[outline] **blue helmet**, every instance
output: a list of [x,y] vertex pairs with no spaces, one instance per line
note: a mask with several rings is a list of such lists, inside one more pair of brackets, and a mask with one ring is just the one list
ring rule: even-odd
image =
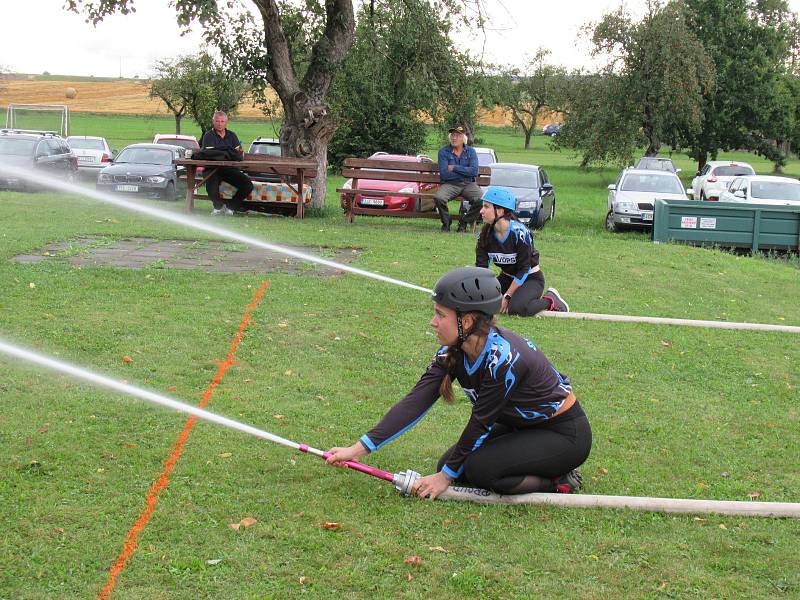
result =
[[483,195],[481,200],[503,208],[510,211],[516,211],[516,199],[512,191],[507,188],[499,186],[489,186]]

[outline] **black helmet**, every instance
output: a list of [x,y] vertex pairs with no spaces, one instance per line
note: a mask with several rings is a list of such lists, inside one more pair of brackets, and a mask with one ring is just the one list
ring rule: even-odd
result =
[[435,286],[432,295],[433,301],[462,313],[476,311],[492,316],[499,311],[502,301],[502,293],[500,284],[498,280],[490,269],[477,267],[463,267],[450,272],[441,277]]

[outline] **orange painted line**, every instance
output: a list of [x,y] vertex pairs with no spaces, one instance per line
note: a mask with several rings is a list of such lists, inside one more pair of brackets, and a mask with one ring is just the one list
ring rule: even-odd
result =
[[[126,566],[128,561],[135,551],[138,545],[137,539],[154,512],[160,492],[168,486],[170,476],[182,453],[185,445],[194,426],[199,418],[192,415],[186,422],[183,429],[179,435],[171,453],[167,459],[160,475],[150,488],[146,497],[146,507],[128,532],[122,549],[110,570],[106,584],[97,596],[97,600],[106,600],[110,597],[118,577]],[[237,332],[231,344],[226,358],[220,365],[214,377],[206,389],[198,406],[203,409],[210,399],[214,390],[221,381],[227,371],[234,363],[235,352],[240,344],[245,330],[252,321],[250,315],[257,306],[269,285],[269,281],[264,281],[245,310]]]

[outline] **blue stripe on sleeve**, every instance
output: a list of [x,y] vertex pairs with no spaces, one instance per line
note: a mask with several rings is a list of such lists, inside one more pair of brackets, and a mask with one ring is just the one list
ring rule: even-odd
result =
[[360,437],[360,441],[370,453],[378,449],[366,434]]
[[454,471],[446,465],[441,470],[451,479],[456,479],[462,474],[464,469],[463,465],[457,470],[459,471]]

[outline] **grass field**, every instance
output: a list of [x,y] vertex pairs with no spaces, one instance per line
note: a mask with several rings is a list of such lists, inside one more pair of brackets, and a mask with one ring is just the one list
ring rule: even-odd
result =
[[[553,598],[800,598],[800,521],[609,511],[420,502],[399,497],[390,485],[356,473],[327,468],[317,459],[212,424],[197,424],[115,588],[113,598]],[[231,365],[206,408],[285,437],[321,448],[353,442],[414,384],[437,346],[428,324],[432,309],[425,294],[349,275],[331,277],[277,273],[222,274],[164,268],[159,261],[139,270],[94,266],[73,267],[58,258],[31,265],[8,260],[56,241],[93,235],[110,241],[132,236],[205,240],[205,235],[70,195],[0,193],[0,309],[3,315],[0,337],[197,405],[223,362],[254,292],[267,279],[270,285],[254,310]],[[594,428],[594,448],[584,470],[586,493],[798,502],[800,339],[797,335],[502,316],[499,322],[531,338],[571,380]],[[184,426],[185,417],[0,357],[0,443],[0,513],[5,531],[0,540],[0,599],[95,598],[101,591],[128,532],[145,507],[145,499]],[[535,235],[546,277],[578,311],[800,325],[800,264],[796,256],[756,257],[677,245],[655,245],[643,234],[612,235],[603,230],[606,188],[616,177],[615,169],[579,170],[572,156],[551,153],[541,137],[530,152],[507,130],[484,129],[479,135],[506,160],[546,165],[558,193],[557,220]],[[474,261],[472,236],[440,235],[437,221],[361,217],[345,226],[334,194],[323,213],[308,219],[250,217],[213,222],[265,240],[315,248],[357,248],[356,266],[429,287],[445,271]],[[418,426],[367,460],[390,472],[411,468],[428,474],[466,421],[469,404],[462,398],[456,405],[438,405]],[[146,139],[162,125],[156,120],[96,117],[92,124],[118,144]],[[248,516],[258,523],[236,531],[228,526]],[[255,133],[244,121],[235,127],[242,140]],[[688,159],[679,159],[684,175],[695,171]],[[768,163],[752,158],[758,172],[769,172]]]

